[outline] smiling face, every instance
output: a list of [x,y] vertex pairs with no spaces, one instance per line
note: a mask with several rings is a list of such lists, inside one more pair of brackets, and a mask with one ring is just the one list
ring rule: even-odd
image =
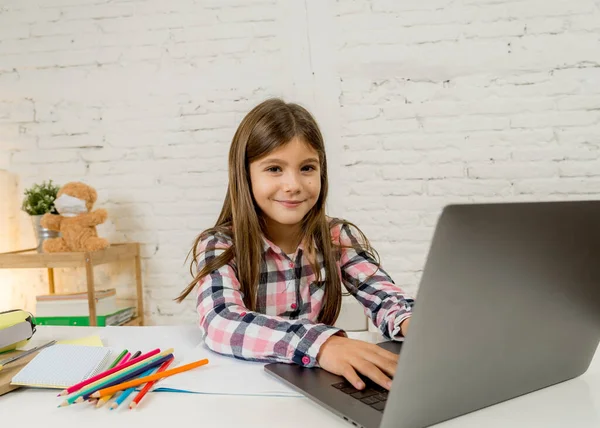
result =
[[321,190],[321,177],[319,154],[301,138],[295,137],[289,142],[250,164],[250,175],[252,192],[256,203],[262,212],[267,228],[284,226],[297,227],[318,201]]

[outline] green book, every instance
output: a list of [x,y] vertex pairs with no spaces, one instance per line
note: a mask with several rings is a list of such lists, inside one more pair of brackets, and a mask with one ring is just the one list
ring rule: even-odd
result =
[[[72,316],[64,315],[66,316],[46,317],[35,317],[35,324],[38,325],[67,326],[90,326],[90,321],[89,316]],[[127,307],[110,314],[97,316],[97,326],[112,326],[121,325],[127,322],[133,318],[135,313],[135,307]]]

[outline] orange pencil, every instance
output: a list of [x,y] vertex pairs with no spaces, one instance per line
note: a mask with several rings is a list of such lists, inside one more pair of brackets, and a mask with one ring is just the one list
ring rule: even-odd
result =
[[95,398],[100,398],[107,395],[114,394],[115,392],[124,390],[128,388],[133,387],[155,380],[167,377],[199,367],[203,365],[208,364],[209,360],[207,359],[203,359],[159,373],[158,372],[154,374],[126,382],[110,387],[98,390],[89,396]]
[[[151,388],[153,386],[159,381],[155,380],[147,383],[140,392],[136,395],[132,401],[129,406],[130,409],[133,409],[138,406],[141,400]],[[164,372],[168,367],[174,360],[172,357],[171,359],[162,364],[162,366],[156,371],[159,373]]]

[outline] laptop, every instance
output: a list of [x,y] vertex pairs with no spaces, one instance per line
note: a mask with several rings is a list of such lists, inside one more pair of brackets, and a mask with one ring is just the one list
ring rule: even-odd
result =
[[320,369],[277,363],[265,365],[265,370],[355,426],[367,428],[418,428],[425,427],[580,376],[588,369],[600,341],[600,201],[446,205],[438,220],[420,282],[409,333],[403,343],[384,343],[380,346],[401,354],[390,392],[370,383],[364,391],[357,391],[342,378]]

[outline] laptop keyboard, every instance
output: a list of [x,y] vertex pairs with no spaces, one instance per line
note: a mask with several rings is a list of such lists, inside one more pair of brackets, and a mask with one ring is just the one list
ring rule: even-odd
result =
[[372,382],[368,381],[366,383],[366,387],[362,390],[356,390],[348,381],[343,381],[343,382],[332,384],[333,387],[346,394],[370,406],[376,410],[383,412],[388,395],[388,390]]

